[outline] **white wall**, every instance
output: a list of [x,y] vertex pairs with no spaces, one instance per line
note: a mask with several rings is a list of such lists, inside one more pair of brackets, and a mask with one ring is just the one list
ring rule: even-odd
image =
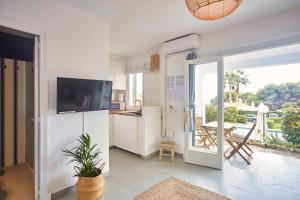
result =
[[[0,13],[1,17],[8,18],[25,24],[43,29],[46,33],[46,62],[48,85],[48,101],[47,120],[46,124],[47,130],[47,157],[45,158],[47,163],[47,180],[46,180],[48,192],[55,192],[61,190],[74,184],[76,180],[73,176],[73,169],[71,165],[66,166],[68,158],[63,156],[61,149],[70,146],[75,139],[82,133],[82,113],[59,115],[56,114],[56,77],[60,76],[95,79],[108,79],[109,51],[109,27],[107,23],[98,18],[91,16],[55,0],[0,0]],[[109,158],[108,147],[109,143],[108,114],[107,110],[97,112],[86,113],[86,131],[92,136],[93,142],[98,143],[106,163],[105,172],[109,170]]]
[[144,106],[156,106],[160,105],[160,98],[159,94],[160,90],[160,73],[157,71],[153,72],[147,72],[143,73],[143,90],[144,100]]
[[160,51],[159,50],[158,48],[154,48],[146,52],[128,58],[128,64],[127,62],[128,70],[126,71],[130,72],[135,71],[140,72],[144,72],[143,75],[143,88],[144,102],[144,106],[156,106],[160,105],[160,73],[159,71],[151,72],[149,71],[150,63],[150,59],[152,54],[156,54]]
[[205,55],[215,53],[221,53],[223,52],[246,47],[254,45],[258,45],[262,43],[271,43],[277,40],[286,38],[287,37],[300,34],[300,28],[299,24],[300,14],[300,7],[286,11],[262,18],[250,21],[223,29],[207,33],[201,35],[200,51],[199,52],[200,54]]
[[154,47],[150,49],[143,52],[141,52],[133,56],[128,57],[127,62],[127,70],[128,72],[133,71],[137,71],[135,70],[142,71],[146,71],[149,69],[150,63],[150,58],[152,54],[157,54],[159,51],[159,47]]

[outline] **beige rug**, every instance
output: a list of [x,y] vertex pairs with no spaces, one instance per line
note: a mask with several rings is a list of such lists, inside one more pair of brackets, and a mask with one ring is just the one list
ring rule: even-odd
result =
[[172,177],[169,178],[155,185],[141,194],[137,196],[134,200],[228,200],[230,199],[226,197],[207,190],[193,185],[177,179]]

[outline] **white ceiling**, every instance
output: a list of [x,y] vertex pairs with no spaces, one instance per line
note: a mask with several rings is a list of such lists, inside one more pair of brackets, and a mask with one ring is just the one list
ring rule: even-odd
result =
[[193,33],[203,33],[219,29],[250,20],[273,14],[279,12],[290,9],[293,7],[300,6],[300,0],[244,0],[238,9],[232,14],[220,20],[208,22],[198,20],[191,15],[187,9],[185,4],[185,0],[87,0],[61,0],[72,6],[100,17],[109,22],[110,26],[111,53],[126,56],[134,55],[152,48],[167,40],[183,35]]

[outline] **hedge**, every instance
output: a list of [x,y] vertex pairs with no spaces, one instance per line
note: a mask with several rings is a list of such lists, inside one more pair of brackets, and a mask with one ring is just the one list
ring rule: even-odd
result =
[[247,123],[248,119],[248,117],[244,115],[237,115],[236,121],[239,123]]
[[251,114],[257,115],[259,113],[256,111],[246,111],[240,110],[239,109],[238,114],[242,115]]

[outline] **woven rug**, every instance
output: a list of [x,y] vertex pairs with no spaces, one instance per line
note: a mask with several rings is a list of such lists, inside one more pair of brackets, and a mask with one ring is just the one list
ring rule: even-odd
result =
[[134,198],[134,200],[228,200],[230,199],[226,197],[210,191],[193,185],[172,177],[169,178],[155,185],[141,194]]

